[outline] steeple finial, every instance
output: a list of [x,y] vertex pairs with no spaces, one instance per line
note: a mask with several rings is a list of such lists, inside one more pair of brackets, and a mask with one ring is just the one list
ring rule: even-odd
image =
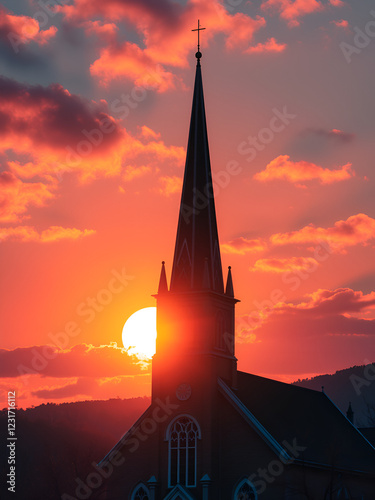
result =
[[231,266],[228,266],[228,272],[227,281],[226,285],[225,294],[231,297],[234,297],[234,292],[232,276],[231,270]]
[[166,275],[165,266],[165,261],[162,261],[162,266],[159,283],[158,292],[159,293],[163,293],[168,292],[168,287]]
[[202,56],[202,54],[200,51],[200,32],[201,30],[205,30],[207,28],[202,28],[200,25],[200,21],[198,18],[198,26],[197,28],[192,30],[193,31],[197,31],[198,33],[198,50],[196,54],[195,53],[197,60],[198,58],[198,63],[199,65],[199,61]]

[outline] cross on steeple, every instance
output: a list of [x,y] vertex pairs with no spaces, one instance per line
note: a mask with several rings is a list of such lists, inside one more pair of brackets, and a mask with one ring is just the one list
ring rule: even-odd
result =
[[196,58],[197,56],[198,60],[201,56],[200,49],[200,32],[201,30],[205,30],[207,28],[202,28],[200,25],[200,21],[198,18],[198,28],[196,29],[191,30],[193,31],[197,31],[198,33],[198,50],[196,54]]

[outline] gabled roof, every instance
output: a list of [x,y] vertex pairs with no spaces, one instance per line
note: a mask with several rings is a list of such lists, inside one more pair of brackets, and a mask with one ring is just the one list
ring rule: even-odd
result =
[[194,500],[194,498],[180,485],[176,485],[173,489],[163,500]]
[[121,450],[121,449],[132,437],[139,427],[142,421],[150,414],[153,407],[152,403],[137,420],[130,429],[126,431],[120,439],[107,454],[97,465],[99,467],[103,467],[107,465],[115,455],[115,453]]
[[[240,413],[244,413],[244,408],[248,410],[247,419],[253,419],[251,425],[256,427],[259,423],[257,431],[274,451],[279,454],[279,447],[297,463],[319,467],[327,467],[339,470],[349,470],[354,472],[375,474],[375,449],[341,412],[324,393],[288,384],[242,372],[238,372],[238,388],[233,394],[232,403]],[[299,447],[297,451],[298,457],[294,456],[292,449],[295,444]],[[219,387],[224,383],[219,381]]]
[[359,428],[359,430],[371,444],[375,447],[375,427],[370,427],[372,428]]

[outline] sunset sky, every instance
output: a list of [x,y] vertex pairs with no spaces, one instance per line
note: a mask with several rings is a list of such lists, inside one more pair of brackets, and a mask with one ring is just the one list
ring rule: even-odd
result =
[[18,389],[18,405],[150,395],[150,369],[122,349],[122,328],[129,315],[144,307],[154,306],[162,259],[170,278],[189,123],[194,77],[197,19],[207,29],[201,34],[202,68],[210,148],[223,267],[232,266],[237,308],[236,353],[240,370],[288,381],[374,361],[375,311],[375,199],[374,148],[375,126],[375,8],[372,0],[105,0],[5,0],[0,7],[0,250],[1,254],[0,377],[3,407],[8,390]]

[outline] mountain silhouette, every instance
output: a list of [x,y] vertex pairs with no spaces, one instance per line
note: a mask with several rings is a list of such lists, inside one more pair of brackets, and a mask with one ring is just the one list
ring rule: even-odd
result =
[[320,375],[309,379],[297,380],[294,384],[304,387],[316,390],[322,390],[322,386],[327,395],[345,415],[350,401],[354,414],[354,424],[358,427],[375,427],[375,363],[351,367],[337,371],[333,374]]

